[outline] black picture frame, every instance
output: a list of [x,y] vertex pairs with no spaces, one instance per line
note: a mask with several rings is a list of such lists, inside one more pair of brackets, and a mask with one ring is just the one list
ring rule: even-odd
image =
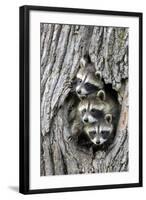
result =
[[[143,178],[142,167],[142,142],[143,144],[142,135],[142,29],[143,17],[142,13],[134,12],[109,11],[105,10],[95,10],[72,8],[55,7],[33,6],[27,6],[29,5],[20,7],[20,19],[19,23],[20,31],[20,72],[20,84],[19,82],[20,90],[20,122],[19,120],[20,132],[19,136],[20,142],[19,150],[20,160],[19,188],[20,193],[25,194],[47,193],[58,192],[76,191],[106,189],[123,188],[138,187],[142,187]],[[29,35],[29,22],[30,12],[31,10],[50,12],[54,11],[59,12],[79,13],[90,14],[97,14],[117,16],[138,17],[139,19],[139,182],[135,183],[111,185],[91,186],[61,188],[45,189],[39,189],[31,190],[29,187],[29,179],[30,175],[29,170],[29,149],[30,151],[29,144],[29,124],[30,126],[29,117],[29,110],[30,106],[29,99],[30,86],[29,77],[29,61],[30,57],[29,50],[29,44],[30,40]]]

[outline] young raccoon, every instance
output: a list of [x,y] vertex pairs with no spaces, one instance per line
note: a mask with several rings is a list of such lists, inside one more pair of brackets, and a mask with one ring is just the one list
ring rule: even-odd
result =
[[80,99],[89,96],[87,95],[95,94],[96,97],[96,92],[104,87],[104,84],[102,80],[101,73],[101,72],[95,70],[94,64],[91,62],[89,57],[88,55],[88,59],[85,57],[81,59],[80,64],[80,68],[76,76],[76,83],[75,90],[77,95]]
[[85,124],[89,124],[97,122],[99,119],[104,117],[106,113],[107,114],[112,114],[112,115],[114,119],[118,119],[119,111],[119,105],[116,99],[109,94],[102,90],[100,90],[99,92],[98,90],[97,96],[93,98],[94,97],[83,99],[81,100],[78,107],[78,111],[82,122]]
[[81,120],[84,124],[88,124],[88,123],[90,124],[98,121],[98,119],[104,116],[104,112],[106,104],[105,103],[103,99],[104,97],[103,98],[104,93],[100,92],[98,96],[95,98],[91,97],[91,98],[82,99],[79,104],[78,109],[79,115]]
[[75,118],[71,127],[72,136],[71,137],[75,139],[83,132],[83,128],[85,124],[89,124],[97,122],[99,118],[105,117],[104,116],[105,102],[102,100],[105,98],[105,94],[104,91],[100,91],[97,96],[96,98],[90,97],[81,100],[76,110]]
[[100,119],[104,119],[104,116],[108,115],[106,114],[110,114],[112,117],[112,121],[115,125],[115,127],[117,123],[119,118],[119,112],[120,108],[117,98],[112,90],[110,90],[110,92],[108,87],[106,92],[102,90],[98,91],[97,96],[95,97],[89,97],[81,100],[77,108],[74,122],[73,122],[71,130],[72,132],[73,137],[75,137],[83,132],[84,126],[89,125],[90,125],[91,128],[93,126],[91,125],[99,122],[102,123],[104,122]]
[[100,118],[98,122],[93,124],[91,124],[84,126],[84,131],[88,136],[90,141],[95,145],[99,146],[104,144],[110,141],[114,136],[115,125],[112,121],[112,116],[111,114],[107,114],[103,117],[105,118]]

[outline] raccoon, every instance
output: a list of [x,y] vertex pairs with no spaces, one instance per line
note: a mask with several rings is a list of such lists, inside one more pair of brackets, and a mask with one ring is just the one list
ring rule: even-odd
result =
[[94,124],[98,122],[104,122],[100,119],[104,119],[105,116],[111,115],[112,117],[112,121],[115,125],[118,123],[120,110],[120,106],[117,100],[117,98],[112,90],[108,91],[107,89],[106,94],[104,90],[100,90],[99,92],[98,90],[97,96],[93,98],[94,97],[89,97],[81,100],[76,110],[75,120],[73,122],[71,130],[72,130],[72,135],[80,135],[84,127],[85,126]]
[[84,131],[88,136],[90,141],[95,145],[100,146],[110,141],[114,137],[115,125],[112,121],[112,115],[110,114],[106,114],[104,117],[99,119],[98,122],[84,126]]
[[104,101],[105,95],[104,91],[100,91],[97,96],[96,98],[91,97],[85,98],[87,99],[82,99],[79,103],[76,110],[76,114],[74,114],[74,120],[71,127],[72,136],[70,137],[74,138],[78,137],[83,131],[83,128],[85,124],[89,124],[97,122],[99,118],[105,117],[104,116],[105,103]]
[[97,91],[103,88],[104,87],[104,83],[102,79],[101,73],[100,71],[96,71],[95,68],[94,64],[91,62],[89,57],[88,55],[88,59],[85,57],[81,59],[80,64],[80,68],[78,72],[77,71],[76,79],[75,90],[77,95],[80,99],[83,98],[87,97],[89,94],[91,97],[91,94],[96,96]]
[[118,117],[118,113],[119,107],[118,103],[115,98],[114,100],[109,94],[104,93],[106,92],[102,90],[98,91],[97,95],[95,98],[91,97],[84,99],[81,100],[78,107],[78,111],[82,122],[85,124],[91,124],[97,122],[99,119],[104,117],[106,113],[107,114],[113,114],[111,115],[115,118],[114,119]]

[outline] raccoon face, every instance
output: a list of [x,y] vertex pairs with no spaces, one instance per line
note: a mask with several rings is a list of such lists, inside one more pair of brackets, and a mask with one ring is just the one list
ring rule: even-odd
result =
[[78,108],[79,114],[81,119],[84,124],[88,124],[97,122],[99,119],[104,117],[104,114],[105,104],[106,106],[105,102],[98,97],[99,98],[89,98],[81,100],[81,102],[79,104]]
[[84,130],[85,132],[88,136],[91,142],[96,145],[101,145],[108,141],[111,136],[111,135],[113,131],[112,119],[112,115],[111,114],[107,114],[106,116],[105,114],[105,117],[100,119],[97,123],[88,125],[84,127]]
[[97,92],[98,90],[103,88],[103,81],[101,79],[101,73],[97,71],[96,73],[94,66],[92,65],[94,64],[88,63],[84,60],[81,59],[80,66],[81,66],[76,76],[76,86],[75,91],[76,89],[76,94],[77,94],[79,98],[83,98],[90,94]]

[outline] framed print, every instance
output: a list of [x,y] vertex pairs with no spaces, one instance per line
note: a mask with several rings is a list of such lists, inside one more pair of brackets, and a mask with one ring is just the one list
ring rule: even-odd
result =
[[58,192],[133,187],[138,187],[142,186],[142,13],[82,9],[47,7],[35,6],[22,6],[20,9],[20,192],[24,194]]

